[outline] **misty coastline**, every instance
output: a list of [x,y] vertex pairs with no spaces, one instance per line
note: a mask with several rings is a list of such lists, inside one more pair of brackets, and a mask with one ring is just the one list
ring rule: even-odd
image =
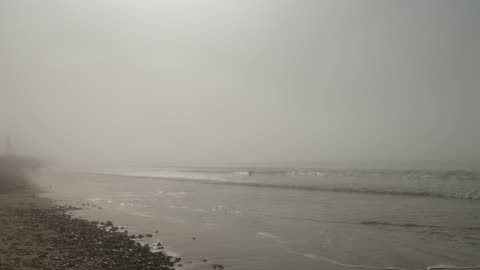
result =
[[[39,264],[55,269],[130,269],[136,265],[140,267],[156,265],[157,269],[169,269],[175,265],[188,269],[198,267],[205,269],[237,268],[249,261],[260,263],[262,268],[269,268],[259,259],[270,253],[289,254],[281,264],[290,265],[299,263],[307,267],[316,266],[327,269],[349,269],[361,266],[377,267],[383,262],[366,259],[356,262],[353,258],[334,259],[343,248],[318,248],[315,242],[296,246],[296,240],[285,238],[298,229],[294,226],[335,227],[330,237],[353,233],[363,245],[369,243],[362,239],[362,233],[380,244],[391,240],[381,237],[387,232],[394,238],[399,234],[430,236],[441,244],[450,243],[451,238],[470,246],[478,231],[478,223],[474,216],[467,216],[478,207],[478,175],[472,172],[419,170],[399,171],[392,170],[284,169],[256,169],[250,174],[251,167],[184,167],[177,168],[119,169],[115,172],[87,172],[41,169],[30,178],[22,177],[21,185],[4,184],[15,180],[3,173],[1,179],[4,192],[1,196],[3,221],[2,263],[7,269],[23,266],[26,270]],[[425,257],[422,263],[415,262],[415,256],[402,260],[387,261],[392,268],[411,269],[436,266],[440,258],[422,253]],[[245,245],[250,245],[254,241],[259,257],[247,259],[242,263],[230,259],[231,252],[243,254]],[[475,265],[475,260],[469,260],[467,250],[458,250],[456,267]],[[314,212],[303,212],[298,209],[313,209],[336,201],[336,206],[320,216]],[[262,215],[258,228],[240,229],[252,216]],[[425,188],[441,188],[453,195],[421,192]],[[448,210],[451,215],[459,215],[460,223],[437,215]],[[272,222],[295,227],[282,230],[275,227],[261,225],[264,221],[267,225]],[[275,205],[286,199],[293,204],[283,210]],[[430,218],[416,218],[417,213],[439,212]],[[247,238],[255,236],[246,242],[231,235],[231,229]],[[392,218],[389,210],[396,204],[400,215]],[[175,256],[165,253],[165,243],[177,252]],[[386,244],[384,257],[388,258],[392,244]],[[250,210],[249,202],[260,208],[260,213]],[[308,238],[323,239],[322,234],[312,233]],[[313,249],[316,253],[301,252],[303,246]],[[252,197],[238,205],[238,196],[242,197]],[[460,194],[462,190],[473,190],[468,197]],[[230,250],[231,243],[238,243],[238,248]],[[337,215],[349,212],[343,219]],[[328,252],[325,258],[319,252]],[[410,194],[405,188],[416,192]],[[364,211],[376,208],[374,212]]]
[[[194,265],[205,266],[201,260],[205,257],[210,258],[208,263],[223,265],[227,269],[243,269],[254,262],[258,269],[289,269],[295,265],[310,269],[337,269],[345,270],[357,266],[379,267],[385,265],[402,269],[422,269],[435,266],[447,261],[456,267],[478,265],[476,261],[478,226],[477,212],[479,207],[478,192],[480,185],[475,175],[467,173],[433,174],[428,172],[381,174],[374,178],[371,173],[336,172],[329,176],[312,174],[276,174],[257,172],[250,175],[242,168],[177,168],[176,174],[164,168],[138,168],[133,171],[131,167],[111,173],[84,173],[48,172],[36,181],[54,187],[43,195],[62,200],[76,206],[93,203],[101,208],[79,210],[77,214],[94,220],[101,216],[144,231],[158,229],[169,249],[181,255],[185,262],[193,261]],[[312,190],[301,188],[290,188],[289,185],[300,185],[300,181],[304,185],[318,185],[335,189]],[[334,190],[341,186],[359,190],[354,191]],[[285,186],[289,188],[271,188],[268,183]],[[447,248],[453,244],[462,247],[454,250]],[[414,255],[409,252],[415,245],[418,250]],[[417,238],[428,239],[420,244]],[[400,237],[408,241],[397,242]],[[417,193],[405,194],[406,190]]]
[[140,0],[0,0],[0,270],[139,270],[143,269],[184,270],[351,270],[358,269],[401,270],[480,269],[480,15],[480,0],[424,0],[420,1],[384,0],[178,0],[162,1]]

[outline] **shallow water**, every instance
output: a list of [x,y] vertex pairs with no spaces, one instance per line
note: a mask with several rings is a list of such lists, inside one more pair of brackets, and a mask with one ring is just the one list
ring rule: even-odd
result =
[[250,177],[246,170],[235,168],[171,168],[167,169],[128,169],[104,171],[100,174],[45,172],[36,179],[46,191],[46,196],[71,204],[94,203],[96,207],[86,207],[75,214],[91,219],[110,220],[119,225],[125,225],[130,233],[155,233],[150,242],[160,241],[167,246],[168,252],[181,255],[185,269],[209,269],[216,263],[224,265],[227,269],[350,269],[358,268],[379,269],[425,269],[434,266],[444,268],[480,266],[480,182],[477,174],[460,172],[412,172],[258,169]]

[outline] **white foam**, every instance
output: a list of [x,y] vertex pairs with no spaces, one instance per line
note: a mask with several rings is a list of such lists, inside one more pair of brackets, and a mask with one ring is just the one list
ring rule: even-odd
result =
[[292,251],[289,250],[288,252],[294,254],[302,256],[310,259],[319,260],[325,261],[336,265],[352,268],[361,269],[366,269],[387,270],[406,270],[406,269],[394,267],[382,267],[372,266],[356,265],[340,262],[336,260],[325,257],[319,256],[315,254],[305,253],[299,253]]
[[166,222],[173,223],[184,223],[185,221],[184,219],[172,217],[167,217],[163,218]]
[[180,191],[182,192],[166,192],[166,195],[169,196],[183,196],[189,194],[186,192]]
[[149,218],[154,218],[154,216],[150,213],[152,212],[139,212],[134,211],[130,212],[130,214],[137,216]]
[[174,209],[187,209],[190,207],[183,205],[184,206],[180,206],[170,205],[169,208]]
[[188,206],[184,205],[180,206],[172,205],[167,206],[172,209],[182,209],[194,212],[199,212],[203,213],[207,211],[206,210],[199,208],[192,208]]
[[436,265],[428,267],[427,266],[427,270],[465,270],[480,269],[480,265],[467,267],[459,267],[451,265],[443,264],[439,264],[441,265]]
[[[328,262],[334,264],[347,267],[359,269],[366,269],[389,270],[408,270],[403,268],[393,267],[382,267],[372,266],[356,265],[340,262],[336,260],[325,257],[319,256],[315,254],[305,253],[299,253],[289,250],[288,252],[293,254],[300,255],[307,258],[316,260],[320,260]],[[480,265],[475,266],[463,267],[454,266],[454,265],[441,264],[427,267],[426,270],[473,270],[480,269]]]
[[277,238],[279,237],[275,235],[267,232],[257,232],[257,235],[261,237],[272,238]]

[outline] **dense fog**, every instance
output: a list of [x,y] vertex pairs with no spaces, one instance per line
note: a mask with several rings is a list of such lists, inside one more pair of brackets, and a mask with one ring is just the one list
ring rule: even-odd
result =
[[40,156],[65,164],[152,166],[175,162],[190,164],[207,163],[245,163],[280,162],[295,164],[314,164],[325,167],[478,168],[480,163],[480,105],[480,53],[480,1],[296,1],[292,0],[238,1],[140,1],[136,0],[74,1],[0,0],[0,138],[11,136],[13,152],[24,155]]

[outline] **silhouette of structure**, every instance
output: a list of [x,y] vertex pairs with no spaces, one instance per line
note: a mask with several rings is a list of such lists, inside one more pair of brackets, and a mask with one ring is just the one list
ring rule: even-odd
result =
[[11,138],[12,137],[8,136],[6,138],[6,153],[7,155],[11,155],[13,152]]

